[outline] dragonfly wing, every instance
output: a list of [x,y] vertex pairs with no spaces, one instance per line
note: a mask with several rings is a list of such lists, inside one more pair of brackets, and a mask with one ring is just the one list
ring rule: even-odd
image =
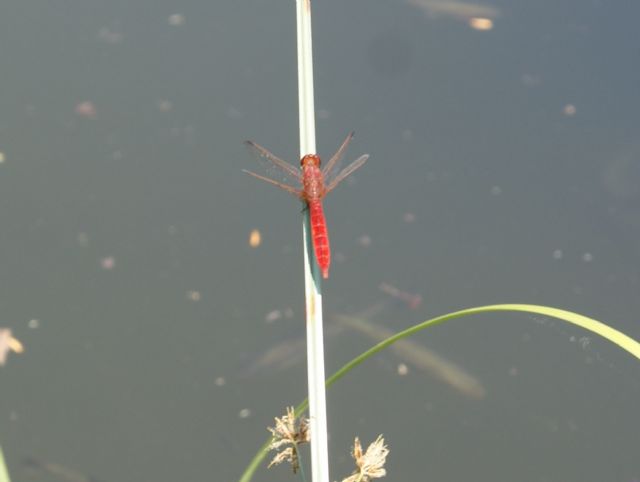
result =
[[250,171],[243,169],[243,172],[274,185],[284,190],[289,192],[297,197],[301,197],[302,195],[301,190],[292,186],[277,181]]
[[361,166],[368,160],[369,156],[370,155],[366,154],[361,156],[346,167],[333,179],[326,185],[326,192],[333,190],[339,183]]
[[300,170],[289,163],[279,158],[263,147],[251,141],[245,141],[245,145],[255,154],[260,158],[263,158],[265,166],[268,169],[273,168],[290,180],[295,180],[301,183],[302,175]]
[[354,135],[353,131],[348,134],[346,138],[342,144],[333,156],[326,164],[322,171],[325,179],[331,178],[333,174],[335,174],[339,168],[340,162],[350,142]]

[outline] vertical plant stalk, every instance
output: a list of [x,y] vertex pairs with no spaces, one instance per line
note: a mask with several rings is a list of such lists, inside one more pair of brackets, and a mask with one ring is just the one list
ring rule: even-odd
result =
[[[315,260],[311,243],[311,234],[308,210],[304,211],[303,231],[306,309],[307,353],[310,431],[311,439],[311,473],[313,482],[329,482],[327,426],[323,336],[321,277]],[[300,158],[307,154],[316,154],[313,80],[313,67],[311,29],[311,9],[310,0],[296,0],[299,115]]]

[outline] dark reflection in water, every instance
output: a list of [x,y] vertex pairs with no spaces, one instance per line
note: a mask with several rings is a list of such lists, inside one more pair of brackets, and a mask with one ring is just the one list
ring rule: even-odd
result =
[[48,462],[37,459],[33,457],[27,457],[22,461],[23,471],[30,479],[37,480],[43,480],[52,478],[64,482],[103,482],[90,475],[85,474],[79,471],[57,463]]
[[[410,339],[402,339],[390,346],[389,350],[395,354],[399,360],[447,385],[465,397],[473,399],[483,399],[486,394],[486,389],[479,380],[462,367],[415,341]],[[304,363],[306,346],[306,339],[303,335],[297,338],[287,340],[278,343],[268,349],[256,360],[250,365],[243,375],[252,376],[268,373],[274,374]],[[331,317],[331,322],[325,328],[326,337],[333,337],[347,330],[351,331],[363,336],[376,343],[392,336],[394,332],[375,322],[373,318],[381,313],[389,304],[385,302],[379,302],[357,314],[352,315],[338,314]],[[399,375],[403,374],[405,370],[399,370]]]
[[407,34],[399,31],[389,31],[379,33],[371,40],[367,48],[367,57],[369,64],[374,72],[383,76],[392,77],[403,75],[409,72],[414,62],[414,45]]
[[610,198],[607,208],[607,214],[612,225],[612,229],[618,234],[615,238],[619,243],[627,245],[629,249],[627,254],[636,257],[640,257],[640,246],[637,241],[640,236],[640,144],[636,144],[624,150],[607,163],[603,170],[602,181],[605,189]]

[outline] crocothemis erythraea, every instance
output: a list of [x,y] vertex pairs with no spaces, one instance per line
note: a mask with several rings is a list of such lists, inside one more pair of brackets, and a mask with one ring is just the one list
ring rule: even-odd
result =
[[300,161],[300,168],[295,167],[279,158],[261,146],[251,141],[246,141],[245,144],[265,161],[267,168],[274,172],[274,176],[282,181],[263,176],[247,170],[243,171],[257,178],[270,183],[296,196],[306,203],[309,212],[311,229],[311,236],[316,260],[323,277],[328,279],[330,262],[330,247],[327,227],[322,204],[322,199],[343,180],[366,162],[370,155],[364,154],[340,171],[341,160],[348,145],[355,133],[351,132],[330,160],[322,168],[320,157],[315,154],[308,154],[303,156]]

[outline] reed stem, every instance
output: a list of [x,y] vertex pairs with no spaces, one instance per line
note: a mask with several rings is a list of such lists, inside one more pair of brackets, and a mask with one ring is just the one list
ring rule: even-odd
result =
[[[314,258],[308,210],[305,210],[303,225],[307,343],[307,360],[311,449],[311,481],[316,482],[329,482],[327,427],[323,335],[321,277]],[[311,9],[310,0],[296,0],[299,115],[300,157],[309,154],[316,153],[314,100],[313,87],[313,68],[311,26]]]

